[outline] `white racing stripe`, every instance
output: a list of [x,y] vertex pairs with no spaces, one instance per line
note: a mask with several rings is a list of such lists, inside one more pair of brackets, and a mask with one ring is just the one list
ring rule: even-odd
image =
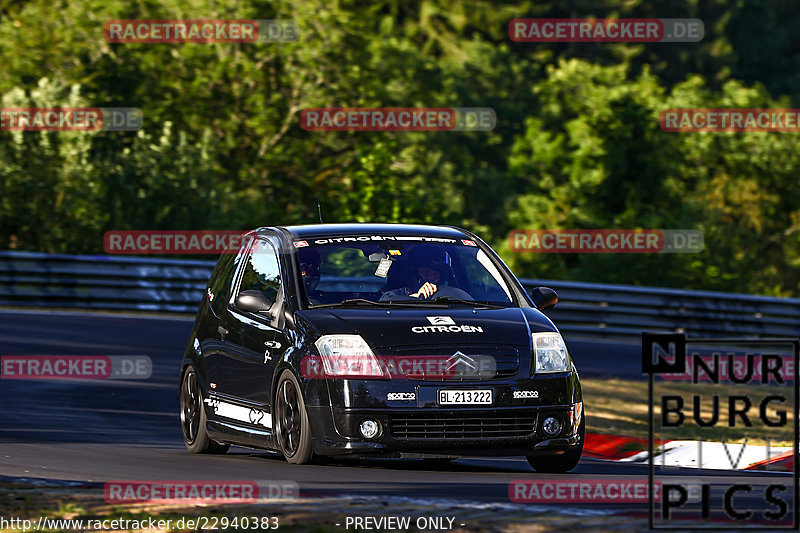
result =
[[272,427],[272,419],[270,414],[261,409],[246,407],[223,401],[216,398],[210,398],[205,401],[213,410],[216,415],[221,417],[249,423],[271,429]]

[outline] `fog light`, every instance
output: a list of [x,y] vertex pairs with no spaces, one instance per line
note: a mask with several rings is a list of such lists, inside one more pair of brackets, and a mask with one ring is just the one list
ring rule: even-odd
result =
[[545,419],[542,425],[544,432],[549,436],[554,436],[560,433],[562,425],[559,419],[551,416]]
[[362,421],[359,428],[362,436],[368,439],[372,439],[378,435],[380,431],[380,424],[376,421],[371,419],[367,419]]

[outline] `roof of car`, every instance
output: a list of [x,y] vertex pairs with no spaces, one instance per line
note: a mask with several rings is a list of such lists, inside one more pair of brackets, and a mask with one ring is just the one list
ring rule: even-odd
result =
[[337,236],[376,235],[385,235],[422,236],[445,238],[462,238],[466,236],[463,231],[453,227],[427,225],[405,224],[348,223],[347,223],[345,224],[321,224],[290,226],[283,227],[295,238],[301,239]]

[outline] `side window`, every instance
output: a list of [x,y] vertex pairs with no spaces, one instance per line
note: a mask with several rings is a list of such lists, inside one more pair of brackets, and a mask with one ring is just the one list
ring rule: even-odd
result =
[[219,315],[219,313],[223,311],[230,294],[233,275],[236,267],[234,250],[228,249],[220,258],[209,281],[206,293],[202,296],[209,300],[215,314]]
[[281,287],[281,281],[279,261],[275,249],[268,241],[261,239],[256,239],[248,254],[241,281],[239,291],[250,290],[258,290],[262,292],[273,302],[277,300]]

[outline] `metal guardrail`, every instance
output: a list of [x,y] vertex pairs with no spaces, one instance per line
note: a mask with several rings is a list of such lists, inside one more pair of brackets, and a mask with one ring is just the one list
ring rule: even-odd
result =
[[194,313],[197,309],[215,261],[159,259],[106,256],[75,256],[71,255],[0,251],[0,305],[7,306],[152,311]]
[[563,332],[595,337],[640,337],[642,331],[681,331],[692,337],[746,336],[757,338],[776,336],[800,337],[800,299],[746,295],[742,294],[605,284],[526,279],[521,281],[526,287],[549,286],[558,292],[559,302],[555,308],[546,312]]
[[[522,279],[525,287],[548,286],[558,291],[560,302],[555,308],[546,312],[566,335],[599,338],[638,338],[642,331],[684,331],[691,336],[800,336],[800,299],[791,299],[702,291],[546,280]],[[196,310],[215,261],[138,258],[110,256],[82,256],[6,251],[0,253],[0,306],[101,309],[192,313]]]

